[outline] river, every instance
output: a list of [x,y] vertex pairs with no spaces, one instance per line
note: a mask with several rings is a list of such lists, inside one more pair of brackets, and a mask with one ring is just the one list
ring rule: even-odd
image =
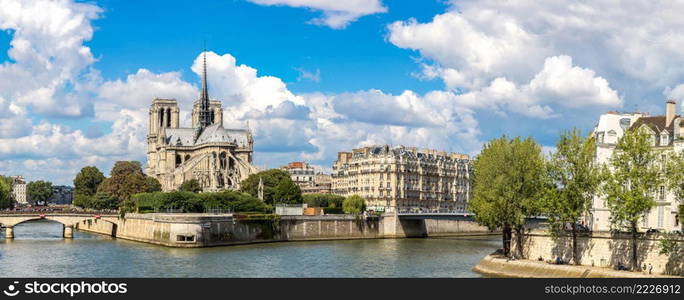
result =
[[0,277],[7,277],[481,277],[471,270],[479,260],[500,246],[500,236],[460,238],[392,239],[271,243],[195,249],[170,248],[108,237],[75,230],[73,239],[62,239],[62,224],[49,221],[33,221],[14,226],[15,240],[4,240],[4,233],[0,235]]

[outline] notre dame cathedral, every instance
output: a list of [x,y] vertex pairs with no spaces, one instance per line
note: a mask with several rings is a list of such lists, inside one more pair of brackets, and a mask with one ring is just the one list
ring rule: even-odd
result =
[[201,95],[193,105],[192,116],[193,128],[179,128],[179,108],[175,99],[154,99],[149,111],[149,129],[146,174],[159,180],[164,191],[176,190],[184,181],[194,179],[198,180],[204,191],[215,191],[227,189],[238,189],[241,181],[258,171],[252,164],[253,148],[253,139],[250,129],[227,129],[223,127],[223,112],[220,101],[210,100],[208,95],[206,65],[206,53],[204,59]]

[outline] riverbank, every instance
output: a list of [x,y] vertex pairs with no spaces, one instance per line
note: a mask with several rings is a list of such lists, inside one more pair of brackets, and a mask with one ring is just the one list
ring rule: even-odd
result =
[[491,232],[467,217],[455,217],[451,219],[416,219],[404,220],[394,215],[366,218],[350,215],[298,216],[285,216],[263,219],[244,218],[228,214],[224,215],[190,214],[156,214],[128,214],[123,218],[115,220],[85,220],[76,224],[74,229],[130,240],[171,247],[195,248],[275,242],[398,238],[426,237],[471,236],[489,235]]
[[620,271],[599,267],[550,264],[542,261],[522,260],[510,260],[500,255],[491,254],[482,259],[472,270],[489,277],[533,278],[655,278],[672,277],[677,278],[677,276],[668,276],[656,274],[651,274],[639,272]]

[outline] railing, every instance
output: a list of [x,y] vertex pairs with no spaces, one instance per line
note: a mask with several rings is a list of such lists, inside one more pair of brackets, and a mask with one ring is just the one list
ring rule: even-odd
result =
[[426,214],[433,215],[472,215],[472,213],[468,211],[460,209],[450,209],[444,208],[436,209],[417,207],[402,207],[397,209],[397,214],[404,215],[428,215]]
[[78,214],[107,215],[111,215],[118,214],[118,210],[94,210],[72,209],[22,209],[18,210],[0,210],[0,215],[15,215],[38,214]]
[[231,214],[233,213],[233,209],[215,208],[209,207],[204,209],[204,213],[211,214]]

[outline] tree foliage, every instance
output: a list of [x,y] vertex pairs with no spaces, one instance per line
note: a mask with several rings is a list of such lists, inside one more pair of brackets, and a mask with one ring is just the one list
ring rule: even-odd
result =
[[651,135],[640,129],[635,130],[628,130],[623,137],[619,140],[609,165],[610,170],[605,175],[606,179],[603,189],[611,215],[610,219],[612,227],[618,229],[628,229],[632,234],[632,246],[631,265],[634,270],[640,269],[637,257],[637,243],[638,223],[651,209],[655,204],[655,198],[660,186],[665,183],[663,172],[663,162],[659,158],[659,154],[651,146]]
[[[251,175],[246,179],[242,181],[240,191],[248,193],[255,197],[258,197],[258,189],[260,178],[263,182],[264,188],[264,201],[269,204],[273,204],[277,200],[276,197],[277,188],[281,181],[292,181],[289,173],[283,170],[277,169],[269,169],[271,170],[262,171]],[[285,193],[279,196],[284,196],[289,199],[297,199],[298,196]],[[286,190],[295,191],[284,184],[281,189],[281,193],[288,191]],[[300,203],[303,201],[299,200],[295,203]]]
[[293,182],[290,177],[288,177],[281,180],[278,184],[275,189],[274,199],[275,203],[295,204],[302,203],[303,200],[300,187]]
[[341,208],[343,202],[345,198],[343,196],[331,194],[313,193],[311,194],[303,194],[302,197],[304,202],[310,207],[320,207]]
[[473,197],[469,205],[476,218],[477,222],[493,230],[502,229],[503,246],[505,255],[510,255],[510,243],[513,228],[517,231],[520,238],[524,227],[526,217],[539,214],[541,204],[537,200],[543,193],[545,173],[544,167],[545,162],[539,145],[530,138],[522,140],[518,137],[511,139],[504,136],[488,143],[474,161],[474,175],[473,182],[474,188]]
[[564,230],[566,224],[571,224],[572,228],[573,262],[579,264],[577,253],[577,224],[586,212],[590,210],[592,201],[598,190],[601,180],[601,169],[593,163],[596,150],[596,145],[594,137],[581,138],[579,130],[565,131],[561,136],[556,147],[556,152],[552,154],[547,166],[547,172],[549,183],[544,199],[544,212],[555,230]]
[[[668,187],[674,194],[676,199],[680,200],[684,199],[684,172],[681,170],[684,170],[684,150],[678,154],[673,154],[667,157],[666,169],[667,179],[667,183]],[[684,203],[681,203],[678,208],[678,217],[680,223],[684,223]]]
[[155,178],[150,176],[146,176],[145,179],[145,192],[149,193],[154,192],[158,192],[162,191],[162,186],[160,182]]
[[0,209],[4,209],[13,207],[13,206],[12,183],[11,178],[2,176],[0,176]]
[[137,161],[117,161],[112,169],[110,173],[110,177],[103,181],[98,189],[98,193],[106,193],[123,200],[129,199],[131,195],[145,191],[145,176],[142,171],[141,163]]
[[199,181],[195,179],[190,179],[192,180],[187,180],[185,181],[180,185],[178,190],[181,191],[187,192],[198,193],[202,191],[202,187],[200,186]]
[[366,210],[366,206],[365,199],[358,195],[351,195],[344,200],[342,206],[344,212],[348,214],[359,214]]
[[184,191],[176,191],[174,192],[167,192],[141,193],[133,196],[130,201],[126,202],[128,211],[151,212],[166,209],[171,209],[180,210],[186,212],[203,212],[209,209],[229,209],[235,212],[269,212],[271,208],[263,202],[247,193],[232,191],[210,192],[204,193],[195,193]]
[[30,202],[35,205],[46,205],[48,201],[53,195],[52,183],[47,181],[39,180],[37,181],[32,181],[27,184],[27,196]]
[[74,195],[80,195],[91,196],[96,194],[98,187],[106,177],[103,174],[97,167],[93,166],[88,166],[83,168],[76,176],[73,181],[74,185]]

